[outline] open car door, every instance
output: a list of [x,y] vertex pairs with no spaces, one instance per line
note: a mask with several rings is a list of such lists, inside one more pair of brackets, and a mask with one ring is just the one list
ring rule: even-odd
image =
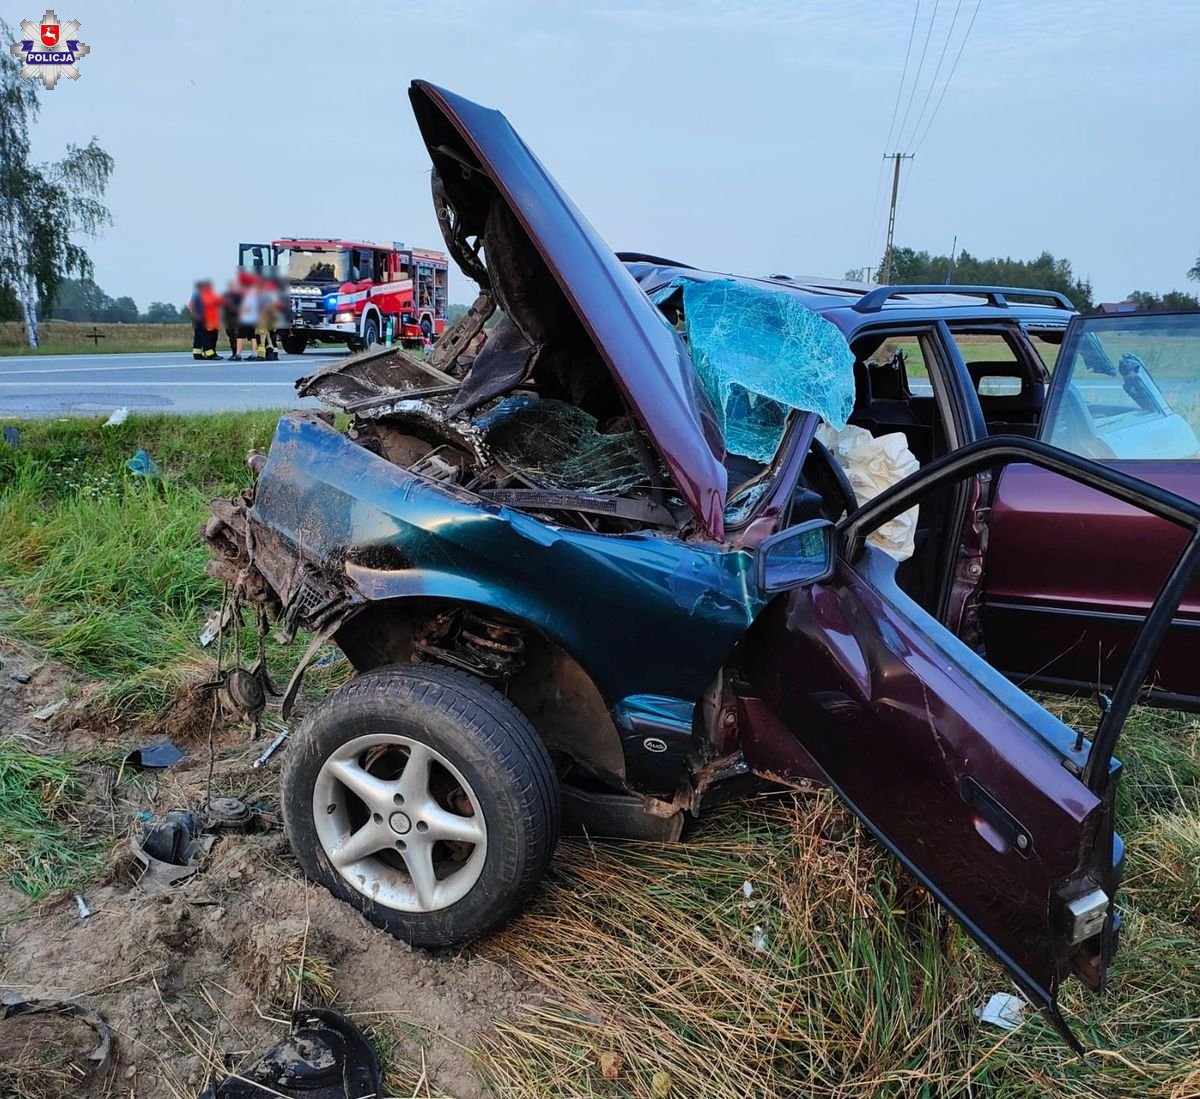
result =
[[[982,624],[988,660],[1018,682],[1042,687],[1109,692],[1125,663],[1139,625],[1183,543],[1184,535],[1168,522],[1029,464],[1006,467],[998,480],[988,521]],[[1200,312],[1076,317],[1068,328],[1055,366],[1040,439],[1200,502]],[[1200,710],[1200,587],[1197,583],[1186,595],[1149,674],[1147,700],[1180,708]]]
[[[1047,1009],[1066,1039],[1078,1048],[1056,1006],[1060,981],[1073,971],[1094,989],[1100,986],[1117,941],[1115,895],[1121,872],[1121,846],[1113,830],[1115,788],[1120,768],[1112,756],[1116,738],[1178,604],[1200,561],[1200,506],[1037,441],[999,437],[968,445],[899,483],[842,520],[822,554],[812,523],[773,535],[758,550],[759,583],[766,593],[780,592],[747,635],[745,669],[753,693],[742,700],[746,759],[755,770],[815,775],[829,783],[869,828],[1009,972],[1035,1003]],[[863,542],[872,530],[951,482],[1020,460],[1148,512],[1182,530],[1186,544],[1140,630],[1133,654],[1091,739],[1061,723],[897,588],[894,561]]]

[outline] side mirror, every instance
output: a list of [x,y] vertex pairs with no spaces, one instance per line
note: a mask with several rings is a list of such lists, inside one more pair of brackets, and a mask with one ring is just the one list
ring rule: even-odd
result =
[[765,539],[759,546],[756,559],[759,588],[765,592],[777,592],[823,581],[832,575],[836,561],[836,527],[825,519],[815,519],[784,530]]

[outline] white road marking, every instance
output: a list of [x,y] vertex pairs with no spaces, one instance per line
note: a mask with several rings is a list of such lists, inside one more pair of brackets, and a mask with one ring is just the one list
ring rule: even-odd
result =
[[[164,363],[158,364],[100,367],[53,368],[45,370],[21,370],[5,371],[0,364],[0,377],[9,377],[22,374],[31,375],[70,373],[79,373],[120,372],[140,370],[180,370],[193,368],[196,364],[194,360],[187,363]],[[252,362],[244,361],[245,365],[256,365]]]
[[[114,388],[129,389],[132,383],[99,381],[94,382],[9,382],[0,381],[0,387],[9,387],[29,389],[59,387],[87,390],[98,388]],[[291,381],[267,382],[199,381],[189,382],[168,382],[152,382],[153,388],[174,387],[187,388],[198,387],[247,388],[263,387],[272,388],[283,386],[293,388]]]
[[126,359],[142,359],[150,357],[177,356],[190,355],[190,351],[185,350],[173,351],[164,351],[160,350],[140,353],[88,353],[84,352],[72,354],[48,355],[24,355],[0,356],[0,361],[33,362],[76,361],[81,359],[111,361]]

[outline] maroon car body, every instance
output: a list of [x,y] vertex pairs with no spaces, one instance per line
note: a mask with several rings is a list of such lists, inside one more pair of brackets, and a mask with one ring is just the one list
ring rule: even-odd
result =
[[[386,928],[424,945],[478,936],[516,909],[550,856],[560,803],[577,808],[597,832],[673,835],[723,780],[816,778],[827,783],[1057,1021],[1057,988],[1071,971],[1096,988],[1116,947],[1122,850],[1113,828],[1119,727],[1155,672],[1159,644],[1196,606],[1187,595],[1200,554],[1200,505],[1079,453],[989,430],[963,360],[945,344],[956,316],[1000,330],[1016,316],[999,288],[854,289],[777,280],[726,280],[755,294],[806,295],[861,316],[840,322],[850,353],[915,331],[933,382],[927,398],[892,367],[866,360],[852,422],[907,423],[913,447],[931,444],[920,471],[860,505],[836,462],[814,439],[818,416],[798,403],[781,422],[778,448],[763,461],[725,453],[713,396],[693,366],[698,344],[671,286],[726,278],[658,260],[615,257],[500,114],[420,81],[409,92],[433,166],[434,199],[451,254],[481,288],[480,298],[425,363],[385,349],[354,357],[301,381],[298,388],[352,414],[347,433],[305,412],[285,415],[249,494],[217,503],[205,534],[235,603],[253,603],[315,637],[288,690],[289,701],[321,640],[336,641],[363,675],[325,700],[294,739],[283,790],[289,838],[305,870]],[[1093,737],[1065,726],[1004,675],[1021,656],[1018,617],[1060,599],[1090,608],[1125,590],[1126,660],[1106,665],[1108,698]],[[1142,360],[1109,363],[1089,334],[1084,358],[1106,378],[1091,421],[1108,448],[1167,425],[1181,448],[1187,433],[1157,405]],[[568,420],[627,482],[578,485],[506,448],[504,430],[530,411],[543,416],[527,447]],[[1080,591],[1049,557],[1105,513],[1179,535],[1074,548],[1114,586]],[[919,553],[902,565],[866,541],[871,532],[920,502]],[[1172,635],[1157,674],[1181,691],[1190,686]],[[1059,513],[1081,505],[1088,513],[1052,528],[1043,517],[1048,499]],[[429,819],[414,817],[413,773],[420,768]],[[453,838],[441,848],[417,843],[422,824]],[[478,352],[478,334],[498,304],[505,317]],[[1061,302],[1028,317],[1066,325]],[[1147,572],[1133,581],[1122,553],[1136,551]],[[1058,364],[1054,386],[1069,385],[1072,369]]]

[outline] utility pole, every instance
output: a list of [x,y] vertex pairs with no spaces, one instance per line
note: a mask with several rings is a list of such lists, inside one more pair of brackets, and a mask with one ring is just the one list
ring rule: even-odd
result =
[[957,235],[955,234],[953,239],[952,248],[950,255],[950,259],[945,280],[945,284],[950,284],[952,280],[955,266],[955,259],[957,247]]
[[888,284],[891,280],[893,239],[899,184],[901,163],[903,159],[912,159],[914,154],[896,153],[885,155],[884,159],[892,159],[894,163],[894,169],[886,244],[880,279],[880,284]]

